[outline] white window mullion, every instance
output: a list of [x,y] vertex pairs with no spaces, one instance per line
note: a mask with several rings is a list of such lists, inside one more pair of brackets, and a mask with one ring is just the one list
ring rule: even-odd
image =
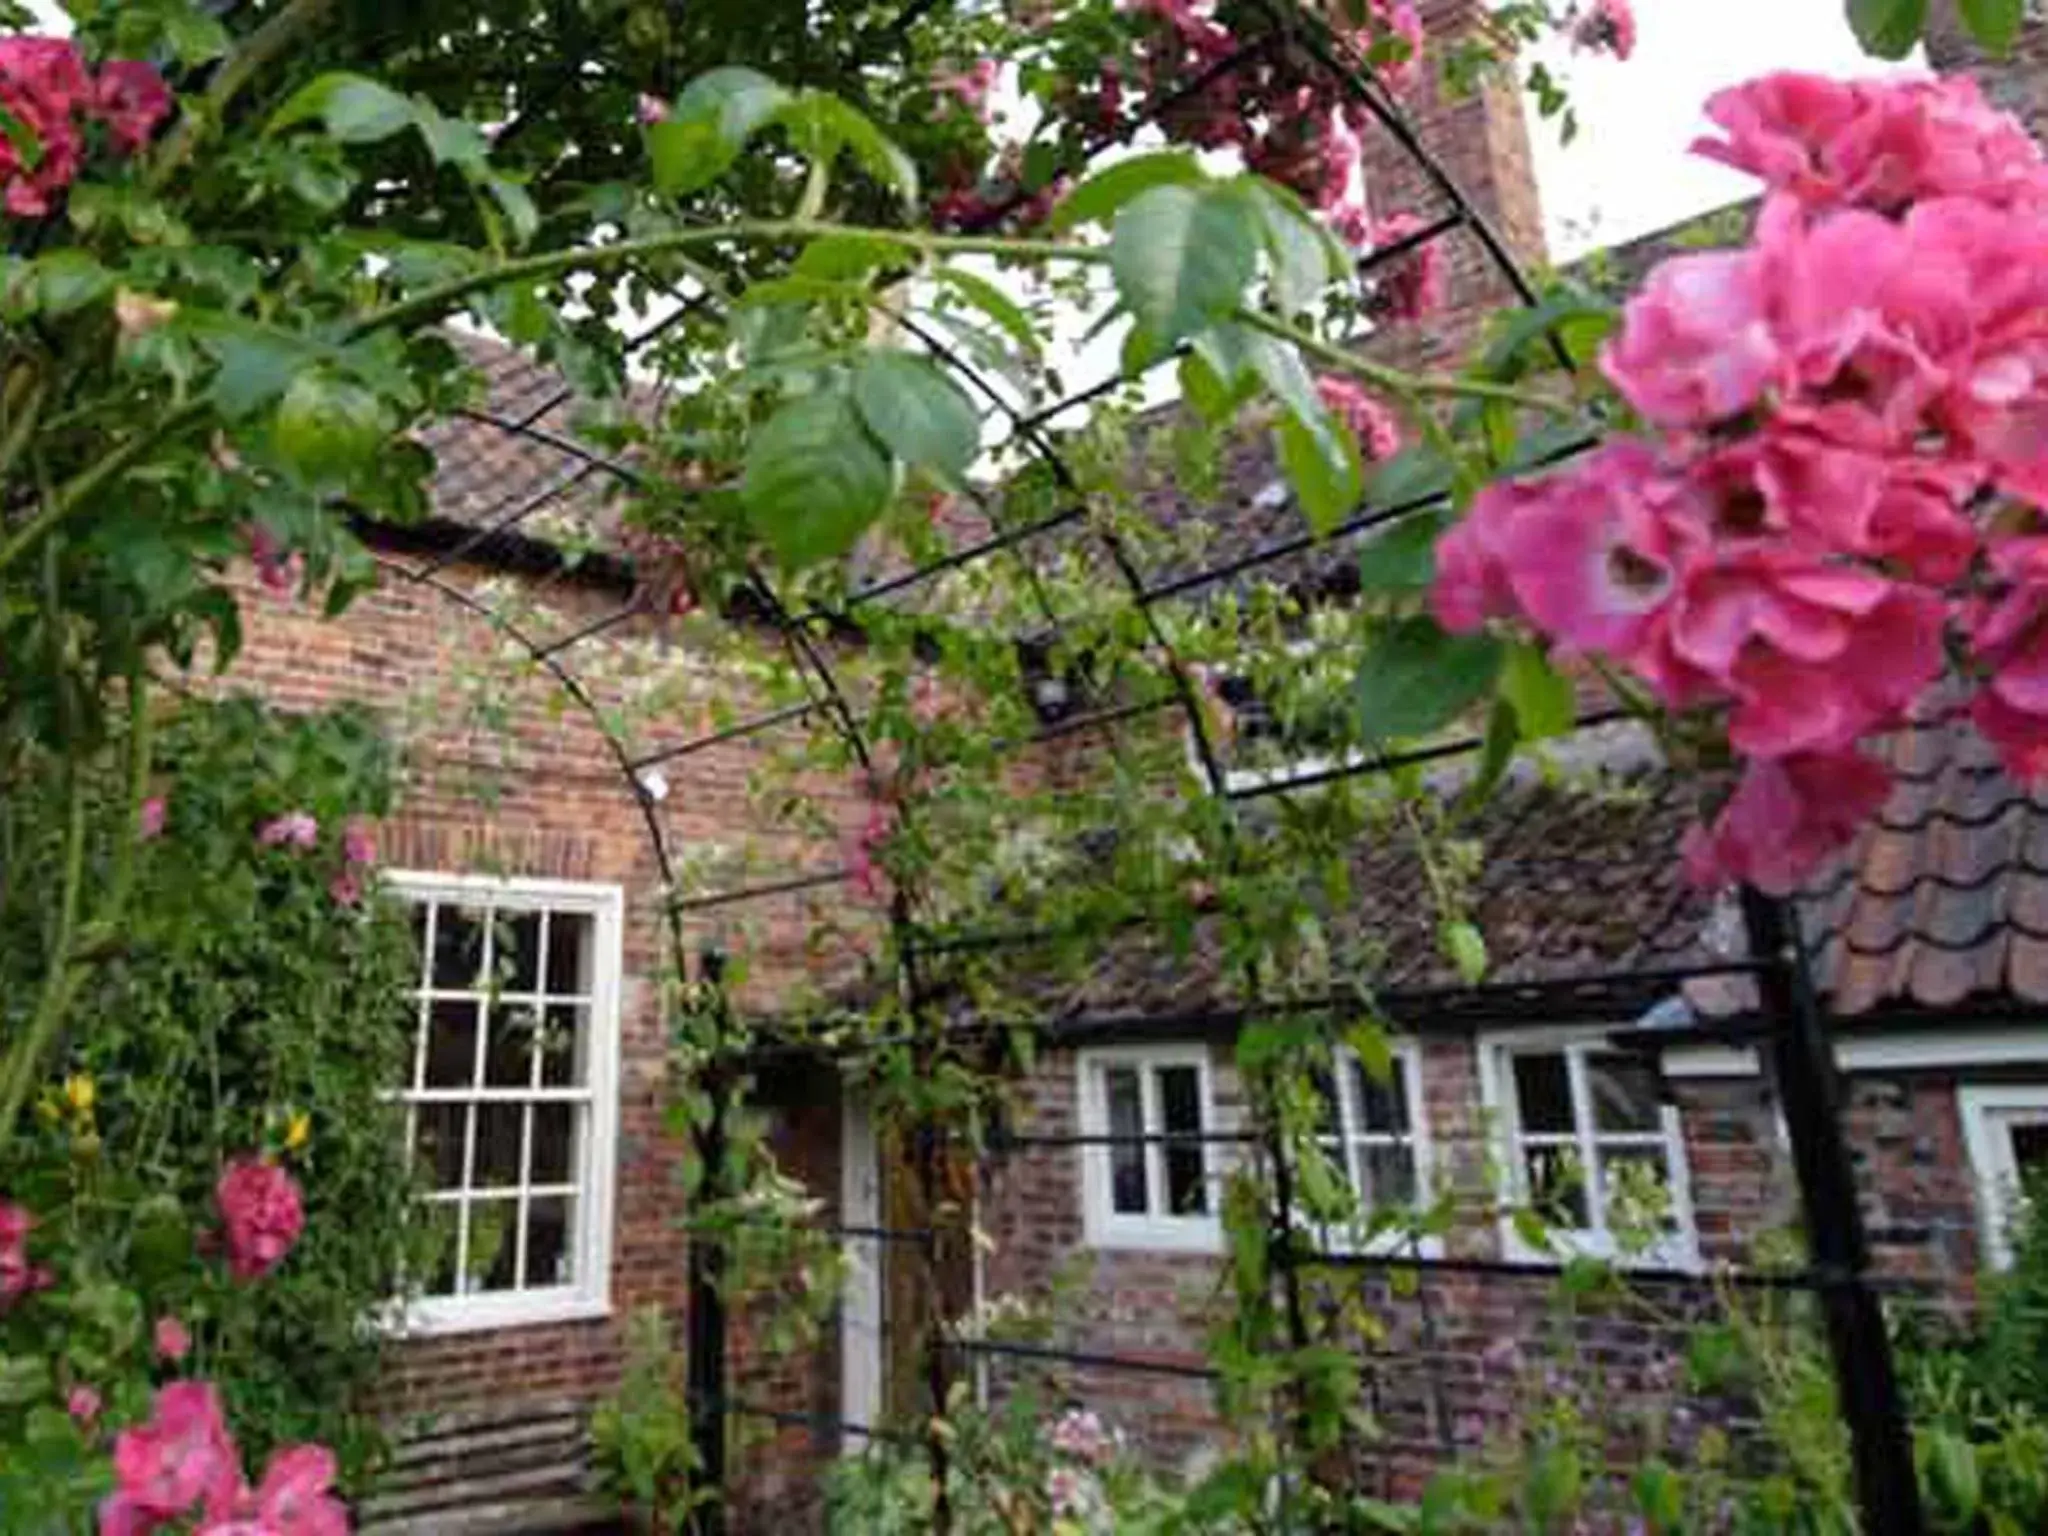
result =
[[1595,1114],[1586,1067],[1586,1049],[1575,1044],[1564,1052],[1568,1075],[1570,1105],[1581,1171],[1580,1175],[1589,1230],[1605,1238],[1608,1233],[1605,1210],[1604,1179],[1598,1156],[1598,1139],[1595,1134]]
[[1148,1216],[1155,1217],[1168,1215],[1166,1167],[1166,1147],[1163,1141],[1149,1139],[1164,1133],[1164,1119],[1157,1067],[1139,1069],[1137,1074],[1140,1086],[1140,1134],[1148,1139],[1139,1146],[1145,1160]]

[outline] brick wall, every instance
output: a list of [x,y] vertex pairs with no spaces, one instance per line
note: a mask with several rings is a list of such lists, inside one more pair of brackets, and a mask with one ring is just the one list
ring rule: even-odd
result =
[[[224,680],[195,669],[195,688],[254,693],[287,710],[354,702],[374,709],[405,752],[406,774],[397,813],[379,835],[386,865],[440,873],[483,873],[617,884],[625,891],[619,1122],[610,1318],[409,1340],[394,1348],[386,1395],[392,1412],[406,1416],[474,1405],[593,1398],[616,1381],[625,1318],[645,1305],[679,1316],[687,1289],[677,1146],[663,1129],[666,1034],[662,996],[671,961],[663,926],[664,895],[646,815],[605,737],[526,653],[453,596],[389,578],[336,621],[240,582],[246,648]],[[632,712],[635,749],[680,743],[708,728],[711,699],[744,711],[752,694],[686,644],[625,624],[563,656],[603,709]],[[798,737],[773,734],[697,754],[664,770],[669,789],[653,813],[685,865],[713,845],[757,841],[763,863],[747,880],[836,863],[838,849],[776,831],[754,812],[747,779]],[[825,975],[846,956],[806,952],[811,913],[844,895],[830,887],[809,895],[694,916],[683,926],[689,940],[751,951],[755,991],[786,991],[792,977]],[[619,608],[623,593],[573,579],[534,583],[459,566],[442,574],[459,595],[517,615],[532,639],[543,645]],[[838,827],[859,825],[851,783],[818,778],[804,786]]]
[[[1627,1456],[1630,1436],[1663,1421],[1693,1331],[1723,1312],[1713,1283],[1658,1283],[1630,1296],[1570,1297],[1550,1269],[1501,1274],[1425,1271],[1416,1284],[1370,1269],[1315,1283],[1309,1297],[1358,1342],[1367,1403],[1378,1429],[1358,1450],[1367,1477],[1389,1493],[1412,1493],[1434,1468],[1501,1430],[1535,1401],[1577,1403],[1592,1422],[1614,1426],[1613,1455]],[[987,1292],[1049,1305],[1052,1340],[1065,1349],[1192,1367],[1205,1364],[1207,1334],[1230,1305],[1214,1256],[1088,1248],[1083,1233],[1079,1148],[1026,1149],[992,1158],[983,1186]],[[1910,1304],[1956,1311],[1970,1304],[1978,1258],[1973,1182],[1962,1140],[1954,1073],[1855,1076],[1846,1115],[1880,1273],[1928,1288]],[[1749,1265],[1796,1242],[1797,1192],[1777,1105],[1761,1077],[1675,1081],[1701,1251],[1709,1267]],[[1029,1383],[1048,1408],[1081,1400],[1173,1468],[1198,1465],[1231,1437],[1206,1383],[1101,1367],[1003,1363],[987,1373],[997,1394]],[[1482,1213],[1490,1157],[1473,1040],[1434,1036],[1423,1047],[1424,1112],[1438,1178],[1448,1181],[1467,1213],[1445,1246],[1454,1258],[1501,1258],[1499,1228]],[[1016,1129],[1024,1137],[1076,1132],[1077,1057],[1049,1052],[1020,1091]],[[1741,1419],[1740,1403],[1690,1403],[1669,1428],[1681,1448],[1705,1425]],[[1210,1044],[1220,1130],[1241,1125],[1227,1043]]]

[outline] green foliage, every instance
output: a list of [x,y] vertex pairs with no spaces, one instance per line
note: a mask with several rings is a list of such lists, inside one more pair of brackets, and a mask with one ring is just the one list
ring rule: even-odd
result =
[[667,1319],[657,1308],[639,1311],[628,1321],[626,1362],[617,1390],[598,1405],[592,1419],[593,1466],[604,1489],[642,1517],[654,1532],[680,1533],[688,1529],[694,1506],[691,1479],[697,1464],[680,1360],[669,1344]]
[[1905,58],[1918,43],[1927,21],[1927,0],[1848,0],[1847,13],[1850,25],[1864,50],[1882,59],[1897,60]]
[[[245,1452],[256,1466],[277,1445],[316,1439],[333,1445],[356,1486],[379,1441],[359,1402],[381,1355],[373,1320],[403,1275],[424,1268],[426,1243],[389,1091],[408,1061],[415,951],[403,912],[379,898],[344,907],[331,892],[345,820],[387,810],[393,782],[389,750],[367,718],[348,713],[289,719],[240,702],[184,705],[160,730],[150,785],[169,806],[164,834],[133,849],[132,895],[120,930],[89,936],[101,958],[81,980],[73,1014],[25,1127],[0,1149],[0,1190],[38,1216],[31,1249],[57,1283],[1,1316],[0,1505],[13,1512],[25,1476],[56,1509],[78,1508],[102,1473],[85,1471],[84,1446],[61,1406],[74,1384],[101,1392],[107,1425],[144,1417],[150,1384],[173,1371],[153,1358],[154,1319],[178,1317],[196,1341],[185,1371],[218,1381]],[[38,758],[10,785],[0,826],[0,888],[9,894],[0,932],[0,991],[11,1045],[43,965],[40,895],[54,883],[64,819],[60,765]],[[304,1189],[306,1231],[283,1266],[258,1284],[235,1282],[210,1252],[215,1183],[225,1160],[253,1153],[282,1159]],[[321,846],[311,851],[259,848],[256,830],[271,818],[302,809],[321,821]],[[113,820],[121,815],[122,777],[84,765],[83,792]],[[119,881],[120,844],[89,852],[89,880]]]

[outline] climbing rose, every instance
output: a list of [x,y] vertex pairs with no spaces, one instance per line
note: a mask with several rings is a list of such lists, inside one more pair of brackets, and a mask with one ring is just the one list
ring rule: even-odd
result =
[[304,1219],[300,1190],[291,1175],[280,1166],[247,1156],[230,1162],[217,1182],[216,1199],[224,1223],[230,1271],[237,1279],[250,1280],[266,1275],[285,1259],[302,1231]]
[[1684,854],[1689,874],[1699,885],[1714,886],[1742,881],[1770,894],[1788,895],[1815,866],[1850,843],[1859,827],[1880,810],[1891,788],[1888,771],[1868,757],[1854,751],[1753,762],[1710,829],[1695,828],[1688,834]]
[[189,1353],[192,1345],[190,1333],[178,1318],[166,1314],[156,1321],[153,1332],[154,1349],[159,1359],[170,1364],[181,1363]]
[[375,862],[378,855],[373,823],[366,817],[350,817],[344,827],[342,846],[345,860],[351,865],[368,865]]
[[1724,136],[1695,141],[1694,152],[1759,177],[1772,192],[1785,191],[1813,209],[1859,206],[1889,215],[1921,200],[1958,196],[2002,208],[2040,208],[2048,197],[2041,150],[2017,120],[1986,103],[1975,81],[1965,77],[1844,82],[1809,74],[1782,71],[1717,93],[1708,100],[1706,114]]
[[235,1501],[232,1520],[201,1527],[199,1536],[350,1536],[346,1509],[331,1491],[338,1470],[332,1452],[318,1445],[297,1445],[275,1452],[254,1494],[243,1492]]
[[67,1395],[66,1403],[67,1413],[80,1428],[90,1429],[96,1421],[103,1407],[101,1395],[89,1385],[80,1384],[73,1387]]
[[116,1488],[99,1508],[99,1536],[126,1536],[153,1531],[160,1524],[184,1516],[200,1505],[208,1519],[225,1519],[240,1491],[239,1457],[226,1427],[217,1390],[206,1382],[176,1382],[157,1390],[149,1423],[122,1431],[116,1440],[113,1459]]
[[[1373,313],[1385,320],[1413,320],[1423,318],[1442,306],[1446,298],[1447,276],[1439,242],[1431,238],[1373,268]],[[1402,211],[1379,222],[1370,232],[1374,250],[1381,250],[1417,235],[1428,226],[1420,216]]]
[[153,796],[145,799],[140,808],[138,820],[138,836],[145,841],[152,840],[161,836],[166,826],[168,809],[166,797]]
[[47,1276],[28,1261],[27,1240],[35,1219],[21,1206],[0,1199],[0,1312],[31,1292],[47,1284]]
[[1089,1410],[1069,1409],[1055,1422],[1049,1438],[1055,1450],[1091,1465],[1098,1465],[1107,1460],[1114,1448],[1114,1440],[1098,1415]]
[[1520,617],[1554,638],[1567,653],[1597,652],[1627,661],[1646,649],[1664,624],[1683,574],[1700,558],[1706,541],[1698,495],[1645,445],[1621,439],[1552,474],[1531,480],[1498,482],[1481,492],[1467,517],[1440,542],[1433,602],[1439,620],[1453,630],[1473,630],[1489,618]]
[[666,121],[670,114],[670,106],[662,97],[648,93],[640,93],[636,105],[636,119],[641,126],[652,126]]
[[1000,76],[1001,65],[993,59],[982,59],[961,70],[940,72],[933,77],[933,89],[942,99],[957,102],[985,124],[989,119],[991,94]]
[[261,846],[270,847],[283,846],[309,850],[318,844],[318,820],[305,811],[295,811],[269,821],[259,830],[258,841]]
[[1593,4],[1574,21],[1571,27],[1571,39],[1575,48],[1610,54],[1619,61],[1627,61],[1633,53],[1637,37],[1637,25],[1629,0],[1594,0]]
[[1317,381],[1317,391],[1324,405],[1350,428],[1365,459],[1370,462],[1390,458],[1400,450],[1401,429],[1392,412],[1359,382],[1338,376],[1326,376]]
[[1708,425],[1734,416],[1754,403],[1780,364],[1780,351],[1769,323],[1763,261],[1755,251],[1720,251],[1672,258],[1658,265],[1624,310],[1623,324],[1601,352],[1600,363],[1605,376],[1649,422],[1668,426]]
[[1996,594],[1975,599],[1966,611],[1971,648],[1990,675],[1972,701],[1971,712],[1978,729],[1997,750],[2009,770],[2024,780],[2037,780],[2048,772],[2048,537],[2009,538],[1992,551],[1991,572],[2002,583]]
[[106,123],[115,146],[122,152],[133,153],[147,144],[172,107],[172,96],[154,66],[142,61],[116,60],[103,65],[94,89],[94,107],[97,115]]
[[73,43],[47,37],[14,36],[0,39],[0,103],[34,139],[36,162],[32,167],[11,135],[0,135],[0,177],[5,211],[19,217],[43,218],[77,173],[83,153],[76,115],[91,104],[94,89]]

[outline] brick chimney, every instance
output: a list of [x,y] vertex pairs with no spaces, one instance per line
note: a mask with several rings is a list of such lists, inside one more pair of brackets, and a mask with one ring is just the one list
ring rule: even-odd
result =
[[[1396,103],[1422,143],[1473,207],[1488,221],[1525,271],[1547,261],[1541,210],[1521,92],[1513,79],[1488,79],[1467,96],[1454,99],[1441,83],[1440,64],[1450,42],[1471,29],[1485,14],[1484,0],[1425,0],[1421,7],[1431,54],[1412,89]],[[1445,312],[1421,324],[1430,336],[1419,362],[1451,359],[1480,316],[1515,299],[1478,237],[1467,229],[1444,236],[1441,244],[1449,264],[1449,295]],[[1408,211],[1430,222],[1450,212],[1452,206],[1416,161],[1383,129],[1374,126],[1364,137],[1367,196],[1376,217]]]

